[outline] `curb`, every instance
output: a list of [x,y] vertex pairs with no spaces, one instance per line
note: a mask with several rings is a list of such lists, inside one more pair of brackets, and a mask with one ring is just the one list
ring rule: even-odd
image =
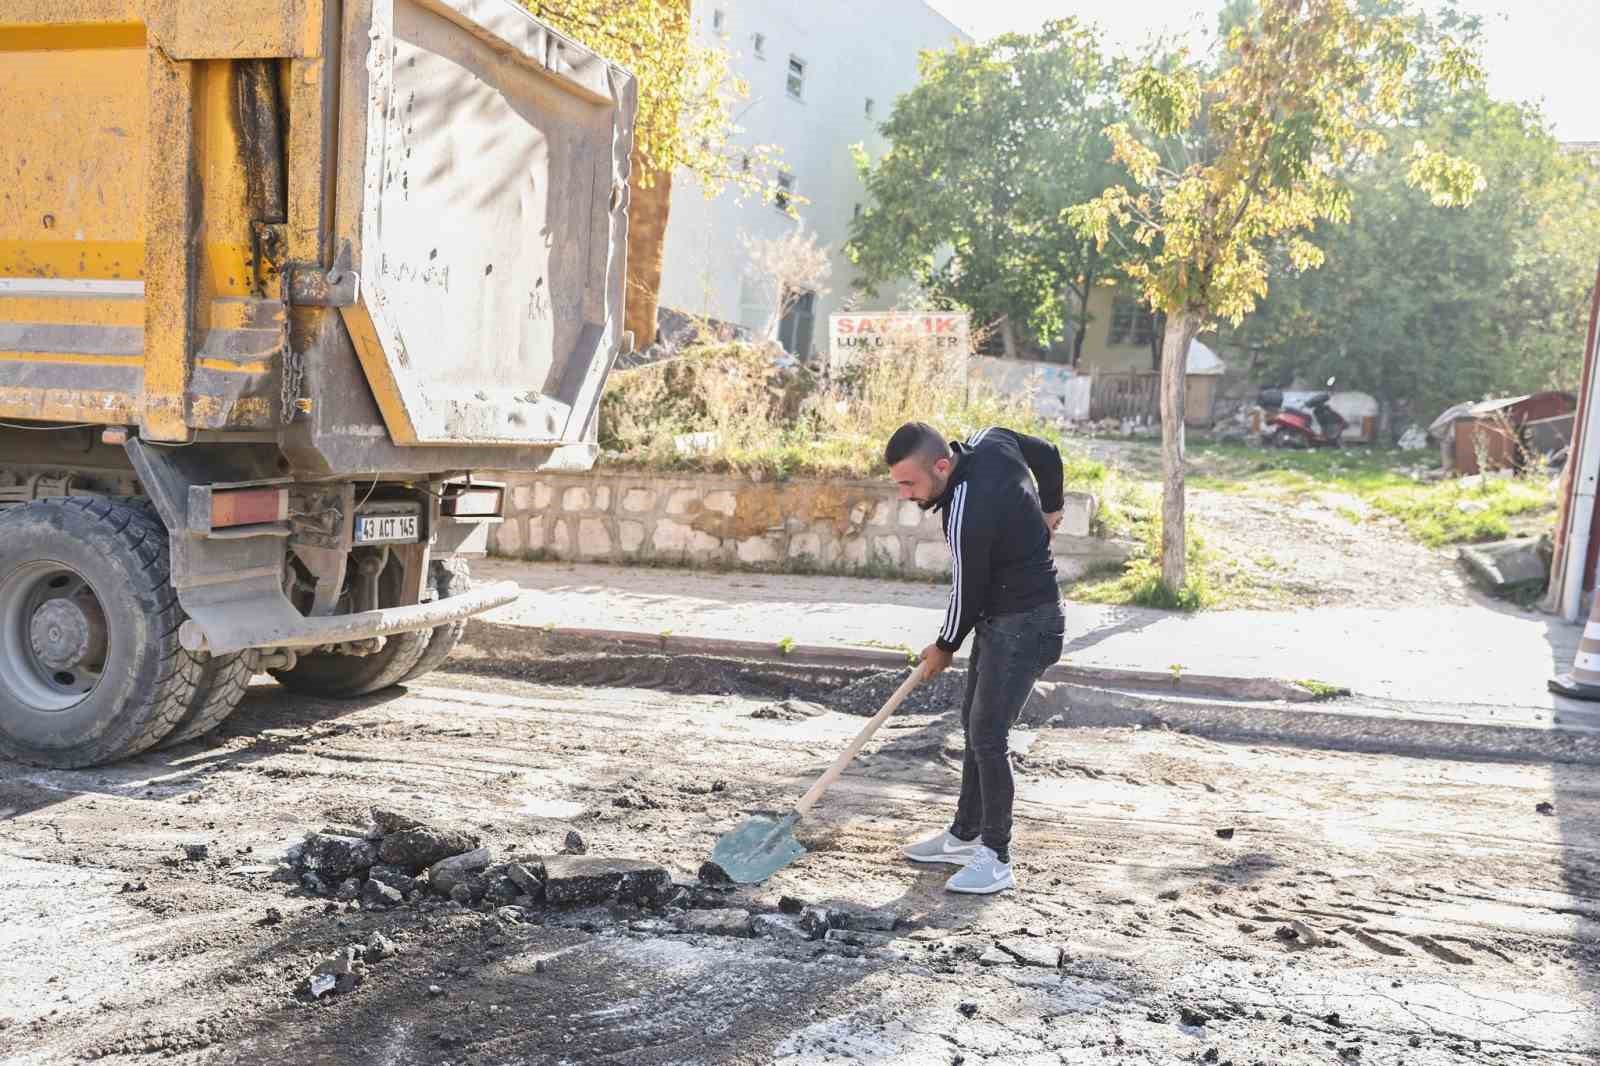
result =
[[1138,692],[1061,684],[1042,687],[1023,713],[1023,723],[1035,727],[1049,726],[1057,715],[1065,727],[1166,729],[1219,741],[1410,757],[1600,765],[1600,728],[1557,725],[1547,728],[1475,720],[1455,705],[1430,705],[1427,714],[1400,714],[1380,700],[1344,699],[1325,708],[1269,702],[1183,699]]
[[[889,670],[903,669],[914,661],[909,651],[839,646],[789,644],[626,631],[513,625],[470,619],[460,643],[491,659],[520,658],[539,653],[597,653],[621,651],[670,656],[693,655],[825,667],[850,667]],[[1306,703],[1328,698],[1294,682],[1277,679],[1072,665],[1064,662],[1049,668],[1040,680],[1044,682],[1187,697],[1210,697],[1222,699]]]
[[[1285,681],[1137,671],[1058,665],[1042,677],[1037,696],[1027,704],[1019,723],[1034,728],[1120,728],[1170,730],[1218,741],[1412,757],[1600,765],[1600,716],[1588,723],[1554,719],[1548,727],[1482,721],[1480,708],[1430,703],[1423,709],[1395,706],[1392,701],[1358,696],[1312,704],[1309,691]],[[616,631],[509,625],[473,619],[462,639],[454,669],[470,672],[495,664],[517,664],[561,654],[682,657],[775,664],[798,670],[905,670],[908,654],[881,649],[793,645],[784,650],[769,643]]]

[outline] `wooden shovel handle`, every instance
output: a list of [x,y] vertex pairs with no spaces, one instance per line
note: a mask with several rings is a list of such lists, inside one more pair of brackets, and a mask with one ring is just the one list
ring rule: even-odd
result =
[[796,805],[795,814],[803,816],[818,801],[827,789],[842,773],[844,769],[855,757],[866,743],[892,714],[923,678],[925,666],[919,665],[889,698],[878,712],[865,725],[829,768],[825,771]]

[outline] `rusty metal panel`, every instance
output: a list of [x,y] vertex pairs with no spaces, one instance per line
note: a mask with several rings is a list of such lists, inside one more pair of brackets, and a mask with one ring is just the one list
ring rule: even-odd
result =
[[174,61],[158,48],[148,50],[149,120],[149,162],[145,252],[144,408],[141,419],[142,436],[163,442],[188,440],[187,391],[196,325],[195,307],[199,257],[199,182],[195,167],[196,67],[191,63]]
[[360,302],[343,310],[357,351],[392,438],[402,444],[555,444],[580,440],[605,373],[622,340],[622,293],[627,171],[634,100],[632,77],[549,31],[508,0],[373,0],[365,34],[346,31],[345,42],[366,41],[365,62],[347,55],[345,93],[365,88],[364,144],[347,144],[341,168],[355,161],[363,173],[358,213],[340,205],[340,217],[360,220],[354,267],[360,274]]

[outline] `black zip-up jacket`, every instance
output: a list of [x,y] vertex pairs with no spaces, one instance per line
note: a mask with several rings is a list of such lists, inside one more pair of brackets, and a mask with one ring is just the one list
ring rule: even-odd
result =
[[1051,535],[1042,515],[1059,511],[1063,504],[1063,467],[1057,448],[1045,440],[999,427],[990,427],[973,434],[966,443],[951,442],[958,461],[949,484],[933,506],[940,512],[953,559],[951,599],[937,645],[947,652],[956,652],[979,619],[1024,611],[1060,598],[1051,546]]

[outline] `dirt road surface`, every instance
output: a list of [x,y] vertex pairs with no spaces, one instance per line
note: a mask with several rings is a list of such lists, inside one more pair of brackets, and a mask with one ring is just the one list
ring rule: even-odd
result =
[[[372,803],[478,832],[499,856],[551,855],[576,828],[592,855],[651,859],[689,884],[716,836],[750,811],[785,807],[861,724],[859,716],[792,705],[769,713],[774,698],[826,699],[821,682],[744,675],[734,690],[646,662],[633,679],[659,687],[584,687],[582,664],[511,679],[443,672],[414,687],[352,704],[307,700],[261,684],[217,737],[108,768],[66,773],[0,763],[0,1061],[10,1064],[167,1061],[376,1064],[801,1063],[1581,1063],[1600,1055],[1600,881],[1597,785],[1589,768],[1426,760],[1220,744],[1170,732],[1055,728],[1018,736],[1017,893],[960,898],[940,890],[947,872],[899,861],[895,847],[947,818],[960,767],[958,723],[948,708],[897,717],[802,829],[810,854],[762,887],[696,895],[699,904],[775,913],[784,895],[896,924],[893,932],[819,942],[675,932],[676,916],[621,905],[541,909],[520,922],[442,902],[368,913],[269,879],[271,863],[306,831],[363,821]],[[376,931],[398,945],[355,990],[313,1002],[300,989],[319,959]]]

